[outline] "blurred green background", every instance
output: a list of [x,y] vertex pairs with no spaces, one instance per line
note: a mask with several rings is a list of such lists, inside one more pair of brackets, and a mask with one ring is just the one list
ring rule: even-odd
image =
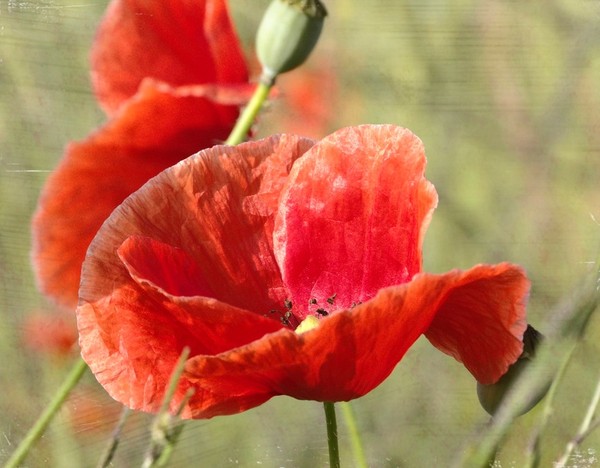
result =
[[[550,332],[550,310],[593,270],[600,248],[600,3],[595,0],[373,0],[366,2],[331,0],[325,3],[330,13],[321,42],[306,66],[280,80],[281,97],[263,114],[257,134],[304,130],[315,138],[340,127],[362,123],[395,123],[412,129],[424,141],[429,161],[427,174],[441,196],[424,246],[425,270],[435,272],[506,260],[522,264],[532,279],[529,318],[542,332]],[[59,159],[67,141],[83,138],[105,120],[92,95],[88,77],[88,51],[106,2],[0,0],[0,353],[0,462],[7,459],[66,374],[73,357],[55,357],[23,346],[26,318],[39,311],[54,314],[51,304],[37,292],[29,260],[30,241],[29,222],[44,181]],[[445,466],[460,453],[467,439],[489,420],[477,402],[474,380],[460,364],[434,350],[424,338],[416,344],[386,382],[354,405],[370,464],[377,467]],[[187,423],[171,466],[324,466],[327,462],[327,445],[321,404],[281,397],[245,414]],[[25,466],[95,466],[120,412],[89,374],[28,459]],[[551,466],[578,427],[600,375],[600,318],[596,314],[559,388],[549,427],[542,440],[543,466]],[[136,413],[128,422],[113,466],[139,466],[148,442],[149,416]],[[531,431],[541,416],[539,408],[519,419],[499,456],[498,467],[520,466]],[[251,60],[253,35],[267,0],[230,0],[237,26]],[[587,438],[569,466],[597,466],[600,455],[600,429]],[[289,105],[301,86],[315,100],[301,112]],[[343,466],[352,466],[347,430],[339,418]]]

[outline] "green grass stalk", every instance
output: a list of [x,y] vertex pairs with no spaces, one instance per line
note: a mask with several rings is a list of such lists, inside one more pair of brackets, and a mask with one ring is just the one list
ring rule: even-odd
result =
[[21,464],[31,449],[46,430],[48,426],[62,406],[72,390],[78,383],[88,367],[84,360],[80,357],[72,368],[64,381],[55,394],[53,398],[44,410],[38,419],[28,432],[15,451],[5,465],[5,468],[15,468]]
[[341,402],[340,405],[345,423],[349,431],[353,454],[356,466],[359,468],[367,468],[368,464],[365,455],[363,444],[358,429],[354,412],[352,406],[349,402]]
[[560,459],[556,462],[555,467],[562,468],[566,466],[569,459],[574,450],[578,447],[587,435],[591,432],[590,430],[593,426],[592,420],[600,402],[600,379],[599,379],[596,386],[594,394],[585,414],[577,433],[573,439],[568,442],[564,452]]

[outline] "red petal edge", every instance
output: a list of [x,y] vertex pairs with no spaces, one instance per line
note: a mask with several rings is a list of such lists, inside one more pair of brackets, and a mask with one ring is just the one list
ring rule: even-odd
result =
[[518,358],[523,348],[522,338],[526,328],[526,305],[530,284],[524,272],[520,267],[506,263],[495,265],[478,265],[463,274],[457,281],[457,287],[447,294],[426,334],[431,343],[440,350],[454,357],[466,367],[481,384],[490,384],[496,382]]

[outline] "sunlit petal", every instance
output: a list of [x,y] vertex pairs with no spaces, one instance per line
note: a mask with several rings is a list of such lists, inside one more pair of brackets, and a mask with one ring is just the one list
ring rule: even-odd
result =
[[371,299],[381,287],[408,282],[421,268],[421,242],[438,198],[433,187],[424,177],[425,157],[421,141],[408,130],[393,126],[364,125],[340,130],[323,139],[295,164],[283,194],[276,222],[275,249],[284,279],[296,301],[306,305],[314,297],[321,304],[335,293],[337,307],[349,307],[354,302]]

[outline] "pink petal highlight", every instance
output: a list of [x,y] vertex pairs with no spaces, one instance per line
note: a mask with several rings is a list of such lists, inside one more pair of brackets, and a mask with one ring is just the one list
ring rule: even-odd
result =
[[305,306],[314,297],[322,304],[329,297],[336,293],[336,307],[350,307],[352,303],[371,299],[381,287],[408,282],[421,268],[421,250],[423,237],[433,210],[438,202],[434,187],[423,177],[425,158],[421,141],[408,130],[388,125],[365,125],[340,130],[322,140],[295,164],[282,196],[276,222],[274,247],[284,280],[292,292],[295,301]]

